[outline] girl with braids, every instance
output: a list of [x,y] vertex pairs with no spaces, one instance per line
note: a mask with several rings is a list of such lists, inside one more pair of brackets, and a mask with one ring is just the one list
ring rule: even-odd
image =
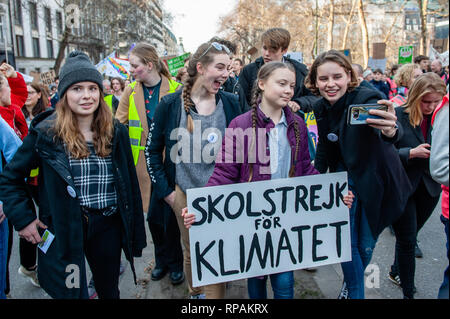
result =
[[[319,55],[313,63],[305,84],[313,93],[322,97],[313,107],[317,122],[319,138],[315,161],[315,166],[321,173],[347,171],[349,187],[355,195],[355,200],[350,210],[350,217],[352,260],[341,264],[344,276],[344,283],[339,299],[364,299],[364,270],[370,262],[377,238],[384,228],[400,219],[411,191],[411,187],[394,145],[402,135],[402,127],[397,121],[393,103],[385,100],[380,100],[380,94],[376,91],[359,86],[355,73],[347,57],[338,51],[330,50]],[[353,104],[367,104],[369,103],[380,103],[388,106],[388,111],[370,110],[369,113],[381,117],[378,119],[367,119],[367,125],[347,125],[348,107]],[[394,224],[394,229],[403,239],[406,234],[402,227],[398,227]],[[404,290],[405,297],[412,298],[412,291]]]
[[[288,104],[293,95],[296,82],[295,69],[290,63],[276,62],[270,62],[263,65],[258,73],[253,92],[251,110],[233,120],[230,124],[222,143],[222,159],[233,158],[233,162],[216,159],[216,165],[213,173],[206,186],[212,186],[284,178],[320,174],[312,165],[309,153],[306,125],[303,120],[292,112]],[[275,298],[292,299],[294,294],[294,282],[293,271],[269,275]],[[253,299],[263,299],[267,298],[266,286],[267,276],[248,279],[248,289],[249,297]],[[252,129],[252,134],[249,152],[247,146],[249,141],[237,142],[232,139],[234,129]],[[265,147],[269,145],[270,159],[268,163],[259,157],[258,149]],[[190,227],[195,220],[195,215],[186,213],[188,208],[184,208],[183,213],[186,228]],[[240,161],[235,160],[238,154],[243,146],[244,160]],[[347,205],[351,203],[351,195],[347,195],[344,201]],[[233,143],[233,147],[225,146],[228,142]]]
[[[186,194],[186,189],[202,187],[206,184],[213,171],[215,155],[220,147],[220,142],[226,127],[240,112],[238,98],[233,94],[219,90],[228,77],[231,70],[231,61],[229,49],[225,45],[215,42],[209,42],[201,45],[190,59],[187,68],[188,77],[182,90],[163,98],[156,110],[153,122],[149,131],[145,153],[147,160],[147,166],[152,182],[152,191],[150,205],[150,211],[159,211],[169,217],[175,214],[184,247],[184,268],[189,287],[190,298],[205,298],[205,292],[207,298],[223,298],[225,290],[222,285],[212,285],[205,287],[193,287],[190,261],[189,234],[183,223],[181,211],[187,205]],[[206,157],[202,151],[205,147],[212,149]],[[202,138],[204,132],[208,139],[196,139],[197,135]]]

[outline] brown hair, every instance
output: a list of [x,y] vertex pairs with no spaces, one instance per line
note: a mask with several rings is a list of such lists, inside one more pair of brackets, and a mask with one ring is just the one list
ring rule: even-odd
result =
[[[67,93],[65,93],[61,100],[56,104],[56,118],[55,131],[56,137],[62,140],[67,146],[67,150],[73,157],[78,159],[88,157],[90,153],[83,135],[79,130],[77,118],[71,110],[68,104]],[[94,113],[94,118],[91,125],[93,133],[93,142],[96,154],[101,157],[107,157],[111,152],[111,143],[113,136],[114,127],[113,126],[113,117],[110,109],[104,100],[104,93],[99,89],[99,105],[97,109]]]
[[122,92],[125,88],[125,83],[123,79],[119,77],[114,77],[110,80],[111,84],[111,90],[112,88],[112,82],[115,80],[119,81],[119,82],[121,86],[121,88]]
[[289,31],[285,29],[281,28],[271,28],[266,31],[262,34],[261,39],[262,44],[274,50],[277,50],[281,48],[283,50],[287,49],[289,46],[291,38]]
[[407,101],[402,107],[404,107],[406,113],[409,113],[409,118],[410,124],[414,127],[418,126],[422,122],[423,118],[421,107],[421,102],[423,97],[427,94],[432,93],[436,93],[441,94],[443,98],[446,93],[446,87],[443,80],[436,74],[431,72],[429,72],[419,76],[413,83],[409,91]]
[[[250,148],[250,152],[254,151],[256,140],[257,109],[260,102],[262,98],[263,92],[260,88],[258,84],[259,81],[263,81],[269,78],[272,73],[276,70],[282,68],[288,69],[295,74],[295,68],[290,62],[284,62],[272,61],[263,65],[258,72],[257,79],[254,84],[252,91],[251,107],[252,117],[252,140]],[[298,123],[294,118],[294,129],[296,141],[296,146],[293,163],[291,165],[289,172],[289,177],[293,177],[295,173],[295,166],[297,162],[298,152],[300,144],[300,132]],[[253,163],[250,163],[249,172],[249,178],[248,182],[252,181],[253,175]]]
[[414,70],[416,69],[420,69],[420,67],[418,64],[410,63],[402,66],[398,69],[394,77],[394,80],[397,85],[398,86],[409,87],[409,85],[413,77]]
[[215,55],[222,54],[226,54],[226,50],[218,50],[209,42],[201,44],[194,54],[190,57],[189,62],[186,69],[187,73],[187,78],[184,84],[183,88],[182,97],[185,111],[187,114],[187,127],[188,131],[192,133],[194,128],[194,125],[190,110],[194,105],[191,99],[191,91],[198,77],[197,64],[200,63],[205,67],[209,65],[213,60]]
[[159,73],[167,78],[172,78],[167,68],[164,63],[159,57],[156,50],[153,46],[149,44],[144,42],[140,42],[132,49],[130,53],[136,56],[140,59],[142,63],[147,64],[151,62],[156,68]]
[[[31,86],[36,92],[38,95],[40,92],[41,96],[37,102],[34,106],[31,113],[34,117],[43,112],[48,108],[48,102],[49,104],[48,96],[44,87],[43,87],[39,84],[35,82],[29,82],[26,86]],[[30,115],[25,105],[22,107],[22,111],[25,117],[26,118],[30,116]]]
[[351,91],[359,85],[356,75],[348,58],[342,53],[338,51],[334,50],[330,50],[319,55],[315,60],[308,75],[305,80],[305,85],[312,93],[316,95],[320,95],[319,90],[316,85],[317,81],[317,70],[319,66],[328,62],[333,62],[337,64],[343,68],[350,76],[350,82],[348,86],[347,91]]

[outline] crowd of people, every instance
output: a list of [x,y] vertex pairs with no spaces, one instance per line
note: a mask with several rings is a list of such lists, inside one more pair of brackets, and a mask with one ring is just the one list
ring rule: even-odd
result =
[[[378,238],[385,228],[391,227],[396,237],[395,253],[388,277],[401,288],[405,299],[414,299],[415,257],[421,252],[416,237],[442,198],[442,220],[448,244],[449,131],[448,124],[448,75],[441,61],[418,55],[412,64],[394,65],[388,70],[372,69],[353,63],[340,51],[330,50],[319,55],[310,66],[285,57],[291,41],[290,32],[281,28],[270,28],[261,36],[262,56],[247,65],[236,56],[236,46],[230,41],[215,37],[204,43],[187,59],[184,67],[173,77],[153,46],[143,42],[135,45],[129,53],[130,71],[133,81],[120,78],[104,79],[84,52],[74,51],[68,56],[55,83],[47,87],[38,83],[26,83],[21,75],[5,62],[0,68],[0,300],[10,294],[9,270],[14,228],[19,234],[20,273],[54,298],[86,298],[120,299],[119,278],[124,269],[121,259],[122,252],[130,264],[136,284],[134,261],[147,245],[145,218],[152,238],[155,260],[150,279],[157,281],[168,275],[173,286],[187,281],[190,299],[221,299],[226,297],[226,283],[194,287],[191,270],[189,230],[196,216],[187,210],[187,189],[347,171],[349,191],[343,198],[350,215],[351,261],[341,263],[344,279],[338,299],[365,299],[364,271],[369,264]],[[215,161],[216,157],[229,158],[236,145],[224,148],[228,129],[252,129],[251,145],[243,151],[255,151],[263,128],[270,158],[268,172],[260,169],[264,164],[258,152],[254,162],[246,152],[243,161]],[[267,281],[270,277],[274,298],[294,298],[294,279],[292,271],[247,279],[249,299],[267,299]],[[354,104],[379,104],[385,108],[368,112],[374,116],[364,125],[348,125],[348,106]],[[318,129],[318,144],[312,153],[304,114],[314,112]],[[186,130],[191,141],[189,150],[180,151],[177,138],[170,133],[176,130]],[[80,269],[79,286],[69,287],[66,282],[68,264]],[[200,152],[207,147],[213,151],[211,157],[193,161],[184,155]],[[448,299],[448,266],[437,297]],[[208,138],[196,142],[194,131],[208,134]],[[37,244],[54,238],[44,250]],[[93,277],[88,280],[85,259]]]

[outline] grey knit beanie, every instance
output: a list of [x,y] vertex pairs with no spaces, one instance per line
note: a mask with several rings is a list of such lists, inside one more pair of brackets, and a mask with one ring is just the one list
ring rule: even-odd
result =
[[62,98],[67,89],[72,85],[76,83],[87,81],[93,82],[99,85],[100,90],[103,91],[103,78],[102,76],[91,62],[88,56],[84,53],[80,51],[72,51],[69,55],[59,74],[59,78],[58,93],[59,97]]

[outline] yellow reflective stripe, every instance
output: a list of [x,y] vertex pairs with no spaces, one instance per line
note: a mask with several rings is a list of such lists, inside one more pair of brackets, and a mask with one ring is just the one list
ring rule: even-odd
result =
[[39,172],[39,168],[38,168],[31,170],[30,175],[30,177],[34,177],[38,176]]

